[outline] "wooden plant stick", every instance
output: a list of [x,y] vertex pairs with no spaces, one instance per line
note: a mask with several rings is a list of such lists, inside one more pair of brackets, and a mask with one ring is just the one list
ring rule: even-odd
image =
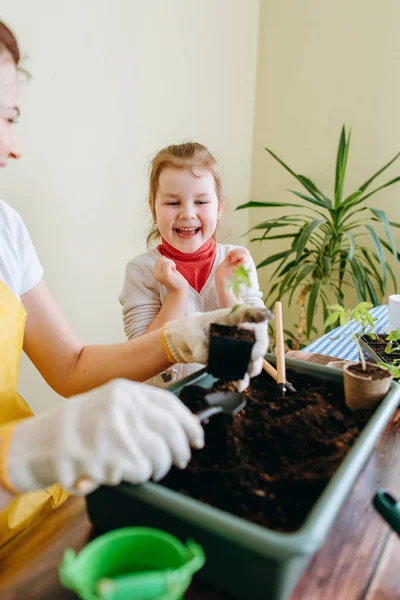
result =
[[[274,381],[278,382],[278,373],[275,367],[265,359],[264,358],[263,364],[263,368],[271,377]],[[286,380],[285,384],[287,389],[294,393],[296,392],[296,390],[294,386],[287,380]]]
[[278,301],[275,304],[275,320],[276,342],[277,369],[278,375],[278,384],[282,391],[282,395],[284,395],[286,391],[286,374],[285,359],[284,340],[283,331],[282,308],[282,303]]

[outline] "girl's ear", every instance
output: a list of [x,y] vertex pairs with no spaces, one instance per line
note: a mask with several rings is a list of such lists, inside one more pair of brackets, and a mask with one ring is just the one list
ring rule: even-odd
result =
[[219,203],[217,214],[217,219],[219,219],[221,215],[223,210],[223,206]]

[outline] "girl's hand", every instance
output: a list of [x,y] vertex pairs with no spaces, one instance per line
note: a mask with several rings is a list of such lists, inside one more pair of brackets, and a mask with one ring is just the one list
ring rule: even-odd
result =
[[243,265],[246,269],[250,262],[250,255],[249,251],[245,248],[240,247],[230,251],[227,256],[224,260],[218,267],[216,271],[216,282],[217,286],[224,287],[230,282],[233,276],[233,272],[238,266]]
[[182,293],[187,291],[189,287],[187,280],[182,276],[176,268],[174,261],[163,256],[157,260],[153,273],[155,280],[166,287],[169,293]]

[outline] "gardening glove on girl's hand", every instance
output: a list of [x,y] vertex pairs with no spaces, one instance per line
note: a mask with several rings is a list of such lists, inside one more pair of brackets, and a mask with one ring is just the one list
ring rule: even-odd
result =
[[252,349],[251,357],[245,378],[237,382],[235,387],[241,392],[249,385],[249,378],[259,374],[262,370],[263,358],[267,351],[269,344],[267,322],[272,315],[268,309],[264,308],[241,305],[234,308],[230,308],[204,313],[196,313],[191,316],[174,320],[166,323],[162,329],[162,337],[165,350],[171,363],[189,363],[193,362],[207,364],[209,352],[209,340],[210,324],[215,323],[222,325],[235,326],[248,329],[254,332],[256,341]]
[[[167,391],[122,379],[117,379],[93,390],[67,400],[59,408],[25,420],[16,425],[9,444],[8,453],[3,437],[2,464],[6,466],[1,475],[3,484],[14,491],[22,492],[45,487],[57,482],[72,493],[93,491],[98,484],[116,485],[123,480],[134,484],[141,483],[151,478],[158,480],[164,476],[173,464],[180,468],[185,468],[191,457],[190,446],[201,448],[204,444],[204,433],[199,421],[173,394]],[[92,480],[91,489],[82,490],[79,484],[83,480]]]

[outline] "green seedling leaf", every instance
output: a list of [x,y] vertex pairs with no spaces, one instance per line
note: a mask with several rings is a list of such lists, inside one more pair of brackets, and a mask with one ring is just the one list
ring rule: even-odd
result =
[[365,337],[369,337],[371,340],[375,340],[377,339],[377,335],[376,334],[371,332],[368,332],[363,334]]
[[399,380],[400,378],[400,365],[398,360],[396,360],[390,365],[382,362],[378,362],[378,365],[382,368],[390,372],[390,374],[395,378],[393,379]]
[[400,339],[400,329],[395,329],[397,330],[392,330],[387,337],[387,340],[399,341]]
[[249,288],[251,287],[251,282],[249,272],[243,265],[239,265],[233,272],[233,276],[226,289],[232,289],[233,294],[240,300],[240,291],[242,286]]

